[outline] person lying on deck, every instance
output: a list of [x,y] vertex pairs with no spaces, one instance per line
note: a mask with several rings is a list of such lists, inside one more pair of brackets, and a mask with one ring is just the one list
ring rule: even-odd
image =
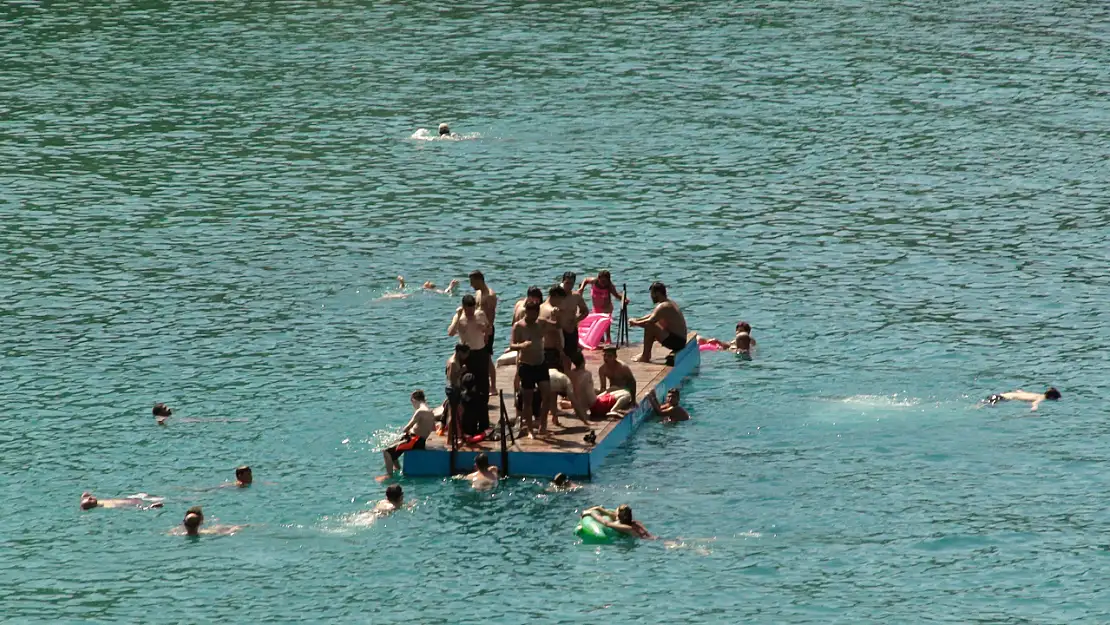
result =
[[600,506],[596,506],[588,509],[582,513],[582,517],[590,516],[600,523],[627,536],[650,540],[655,538],[642,523],[633,519],[631,507],[626,504],[622,504],[615,511],[606,509]]
[[679,405],[680,393],[677,388],[670,389],[666,396],[666,403],[660,404],[654,393],[648,393],[648,400],[656,414],[662,417],[664,423],[684,421],[691,419],[688,412]]
[[662,282],[654,282],[649,290],[652,301],[656,306],[649,315],[630,320],[628,325],[644,328],[644,345],[642,354],[632,359],[636,362],[649,362],[651,358],[652,348],[656,342],[673,352],[678,352],[685,347],[687,340],[687,325],[683,314],[675,302],[668,299],[666,287]]

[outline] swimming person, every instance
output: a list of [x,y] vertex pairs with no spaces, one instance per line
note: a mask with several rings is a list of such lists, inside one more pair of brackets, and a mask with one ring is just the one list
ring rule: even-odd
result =
[[486,453],[482,452],[477,455],[474,466],[475,470],[464,478],[471,482],[473,489],[487,489],[497,485],[499,476],[497,466],[490,466],[489,460]]
[[407,451],[425,449],[427,439],[435,429],[435,417],[434,413],[427,403],[424,391],[417,389],[410,396],[410,401],[415,411],[410,420],[402,429],[402,437],[400,441],[383,451],[386,472],[384,476],[379,476],[376,480],[381,481],[391,476],[398,467],[397,463],[401,455]]
[[468,275],[470,285],[475,291],[475,295],[478,307],[485,315],[488,321],[488,333],[486,337],[485,350],[489,360],[489,382],[488,395],[496,395],[496,371],[492,357],[495,334],[495,321],[498,299],[497,295],[485,282],[484,275],[481,271],[475,270]]
[[[593,377],[585,366],[583,354],[579,353],[572,357],[573,367],[568,376],[572,384],[573,392],[577,399],[576,410],[580,407],[589,411],[589,416],[594,419],[601,419],[610,413],[625,410],[631,405],[633,396],[629,390],[617,387],[608,392],[598,394],[594,387]],[[632,377],[632,388],[635,389],[635,381]],[[616,350],[614,347],[612,353],[615,357]]]
[[102,508],[116,508],[133,507],[145,510],[159,508],[163,508],[163,498],[149,496],[144,493],[136,496],[121,498],[114,498],[99,500],[90,492],[87,491],[82,493],[80,500],[80,510],[88,510],[99,507]]
[[452,133],[447,123],[440,123],[438,127],[438,137],[442,139],[445,138],[451,138],[456,139],[461,137],[456,133]]
[[597,506],[588,509],[582,513],[582,517],[590,516],[600,523],[627,536],[644,539],[652,539],[656,538],[638,521],[634,520],[630,506],[623,504],[614,511]]
[[600,392],[604,393],[608,390],[615,390],[622,389],[628,392],[633,399],[636,397],[637,387],[636,379],[628,364],[618,359],[618,348],[611,345],[603,348],[603,362],[598,371]]
[[756,341],[751,335],[752,329],[750,324],[744,320],[737,323],[734,341],[730,344],[730,348],[738,353],[751,355],[751,353],[756,347]]
[[563,274],[561,284],[566,295],[559,309],[559,322],[564,338],[563,350],[567,357],[569,366],[569,358],[572,353],[580,350],[578,331],[579,323],[588,316],[589,311],[580,293],[574,290],[576,273],[568,271]]
[[477,384],[483,394],[489,395],[489,370],[491,362],[490,356],[486,353],[487,337],[491,331],[489,320],[484,312],[477,305],[477,300],[473,294],[467,294],[462,297],[461,305],[457,310],[448,328],[448,336],[458,336],[459,342],[467,345],[470,349],[469,357],[466,362],[467,370],[475,376]]
[[544,362],[543,338],[545,333],[543,324],[539,323],[540,303],[528,300],[524,308],[525,312],[524,317],[512,326],[510,349],[518,351],[517,368],[520,381],[521,416],[521,435],[527,434],[530,438],[534,438],[535,421],[540,417],[533,409],[533,394],[541,393],[541,414],[544,409],[543,400],[550,392],[548,368]]
[[201,529],[204,519],[202,508],[199,506],[195,506],[188,509],[184,517],[182,524],[184,531],[177,529],[171,531],[171,534],[179,534],[183,533],[188,536],[199,536],[200,534],[213,535],[230,535],[245,527],[240,525],[216,525]]
[[153,408],[152,412],[157,424],[160,425],[165,425],[167,419],[172,415],[172,411],[165,403],[156,403]]
[[986,402],[992,405],[1005,401],[1021,401],[1032,402],[1031,410],[1036,411],[1041,402],[1048,400],[1054,401],[1061,399],[1061,393],[1054,387],[1050,387],[1043,393],[1039,393],[1027,392],[1020,389],[1014,391],[998,394],[994,394],[987,398]]
[[641,355],[633,358],[634,361],[649,362],[651,358],[652,347],[656,342],[673,352],[678,352],[686,346],[687,325],[684,316],[676,303],[668,298],[666,287],[662,282],[654,282],[649,289],[652,302],[657,305],[649,315],[630,320],[629,325],[644,328],[644,347]]
[[571,481],[565,473],[557,473],[550,484],[548,490],[559,492],[567,492],[579,489],[580,485]]
[[385,493],[385,499],[378,501],[373,511],[378,516],[387,516],[398,510],[400,510],[403,504],[403,490],[400,484],[394,484],[387,487]]
[[689,420],[690,417],[687,411],[679,405],[680,393],[677,388],[672,388],[667,392],[666,399],[666,403],[660,404],[654,392],[648,394],[648,400],[657,415],[661,416],[664,423],[676,422]]
[[235,486],[241,488],[247,487],[251,485],[253,481],[253,477],[251,468],[245,464],[236,468],[235,473]]

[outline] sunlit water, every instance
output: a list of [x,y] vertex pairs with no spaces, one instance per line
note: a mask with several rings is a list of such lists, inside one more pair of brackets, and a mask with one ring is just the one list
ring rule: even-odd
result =
[[[1088,2],[1005,2],[969,3],[482,3],[6,3],[0,33],[0,495],[0,615],[9,622],[540,622],[1106,622],[1107,396],[1110,85],[1107,6]],[[738,318],[750,320],[761,349],[755,361],[709,352],[684,397],[694,420],[674,426],[646,424],[582,490],[558,495],[516,478],[494,493],[473,493],[457,481],[401,480],[414,507],[382,520],[365,513],[381,495],[379,446],[407,419],[412,388],[439,392],[455,298],[430,293],[383,300],[398,274],[443,285],[476,267],[510,300],[564,272],[609,269],[633,294],[633,315],[647,311],[647,284],[663,279],[697,331],[725,339]],[[665,542],[596,548],[572,536],[577,510],[624,502]],[[210,523],[250,524],[235,536],[190,540],[168,534],[190,505],[203,505]],[[167,498],[164,510],[77,510],[83,489],[105,498],[139,491]],[[1062,389],[1063,402],[981,408],[988,393],[1052,384]],[[424,141],[413,134],[445,121],[468,141]],[[255,468],[254,488],[217,488],[243,462]],[[149,415],[154,401],[168,402],[180,418],[159,429]]]

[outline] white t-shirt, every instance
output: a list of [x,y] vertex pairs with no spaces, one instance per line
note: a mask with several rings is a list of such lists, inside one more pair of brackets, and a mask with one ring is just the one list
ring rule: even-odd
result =
[[569,397],[571,393],[571,383],[569,377],[556,369],[549,369],[550,386],[552,393],[562,393]]

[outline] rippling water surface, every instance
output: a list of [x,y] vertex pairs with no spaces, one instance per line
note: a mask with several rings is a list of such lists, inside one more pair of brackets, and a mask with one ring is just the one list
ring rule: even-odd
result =
[[[1107,408],[1110,85],[1110,9],[1097,2],[894,3],[349,3],[7,3],[0,11],[0,489],[0,615],[13,622],[664,622],[1106,622]],[[412,388],[439,389],[453,299],[435,294],[381,301],[394,275],[443,283],[476,267],[509,299],[564,272],[609,269],[634,292],[634,315],[644,312],[649,281],[665,280],[699,332],[725,338],[738,317],[751,320],[763,351],[753,363],[709,353],[686,398],[694,421],[674,427],[647,424],[582,491],[557,496],[515,479],[495,494],[476,494],[451,481],[403,479],[414,509],[373,524],[357,513],[379,496],[380,442],[407,417]],[[578,509],[629,502],[652,532],[680,541],[595,549],[570,534]],[[191,541],[167,535],[191,504],[224,523],[250,523],[239,535]],[[144,491],[168,498],[164,511],[77,510],[84,489],[106,497]],[[1023,404],[980,409],[976,400],[994,391],[1060,387],[1065,399],[1031,414]],[[418,141],[412,133],[447,120],[467,141]],[[225,420],[152,425],[149,406],[167,401],[181,417]],[[213,489],[247,462],[261,483],[248,490]]]

